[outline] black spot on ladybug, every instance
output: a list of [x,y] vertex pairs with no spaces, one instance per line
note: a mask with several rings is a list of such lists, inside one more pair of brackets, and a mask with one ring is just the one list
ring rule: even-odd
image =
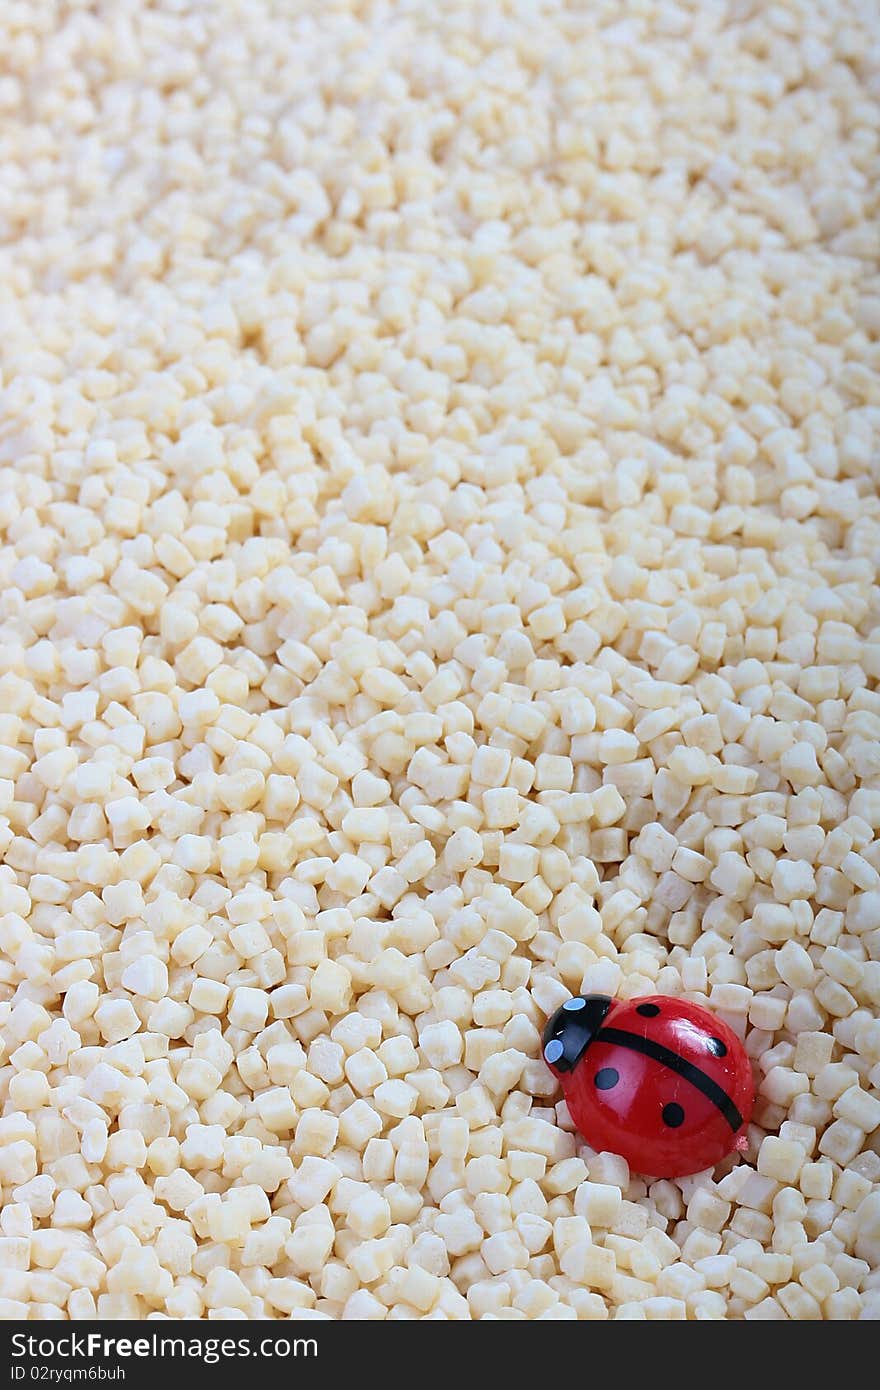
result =
[[662,1117],[664,1124],[671,1128],[678,1128],[683,1122],[685,1117],[683,1108],[678,1104],[673,1102],[664,1106],[662,1112]]
[[660,1014],[660,1009],[657,1005],[648,1003],[638,1006],[636,1012],[641,1016],[650,1018],[655,1017]]
[[599,1090],[610,1090],[619,1082],[619,1073],[614,1067],[605,1067],[598,1071],[594,1079],[594,1083]]
[[712,1037],[707,1040],[707,1048],[715,1057],[724,1057],[727,1053],[728,1049],[724,1042],[720,1039],[716,1037]]

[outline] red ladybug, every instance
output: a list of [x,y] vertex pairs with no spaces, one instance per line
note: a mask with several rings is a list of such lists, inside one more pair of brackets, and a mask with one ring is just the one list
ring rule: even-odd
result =
[[570,998],[550,1019],[543,1036],[543,1055],[553,1074],[559,1079],[574,1124],[594,1149],[620,1153],[635,1171],[658,1178],[678,1177],[712,1167],[731,1151],[746,1147],[745,1130],[754,1104],[754,1085],[749,1061],[742,1044],[729,1027],[700,1006],[678,998],[659,996],[617,1001],[599,994]]

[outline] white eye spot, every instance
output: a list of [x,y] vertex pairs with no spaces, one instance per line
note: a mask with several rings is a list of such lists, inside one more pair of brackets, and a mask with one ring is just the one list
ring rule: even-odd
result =
[[586,1000],[581,997],[575,997],[568,1001],[563,1005],[563,1009],[568,1012],[577,1012],[584,1008],[586,1004]]
[[544,1056],[546,1061],[550,1064],[554,1064],[562,1057],[564,1049],[562,1042],[557,1039],[553,1039],[547,1045],[544,1050]]

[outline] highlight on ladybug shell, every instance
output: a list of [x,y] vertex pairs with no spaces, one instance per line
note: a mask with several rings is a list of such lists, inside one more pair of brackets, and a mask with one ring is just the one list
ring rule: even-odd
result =
[[634,1171],[656,1178],[680,1177],[711,1168],[732,1152],[746,1147],[746,1130],[755,1099],[751,1064],[740,1039],[725,1023],[703,1007],[679,998],[657,996],[618,1001],[603,995],[585,995],[567,1000],[549,1020],[543,1035],[543,1058],[559,1081],[572,1121],[591,1147],[620,1154]]

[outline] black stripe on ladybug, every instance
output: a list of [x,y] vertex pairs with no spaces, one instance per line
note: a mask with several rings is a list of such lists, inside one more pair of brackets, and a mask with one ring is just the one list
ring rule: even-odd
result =
[[[736,1106],[720,1085],[695,1065],[671,1050],[649,1038],[615,1028],[600,1028],[595,1035],[595,1040],[626,1048],[651,1058],[673,1071],[699,1090],[723,1115],[733,1131],[738,1131],[743,1123],[743,1118]],[[676,1120],[668,1120],[664,1114],[664,1121],[675,1126]]]

